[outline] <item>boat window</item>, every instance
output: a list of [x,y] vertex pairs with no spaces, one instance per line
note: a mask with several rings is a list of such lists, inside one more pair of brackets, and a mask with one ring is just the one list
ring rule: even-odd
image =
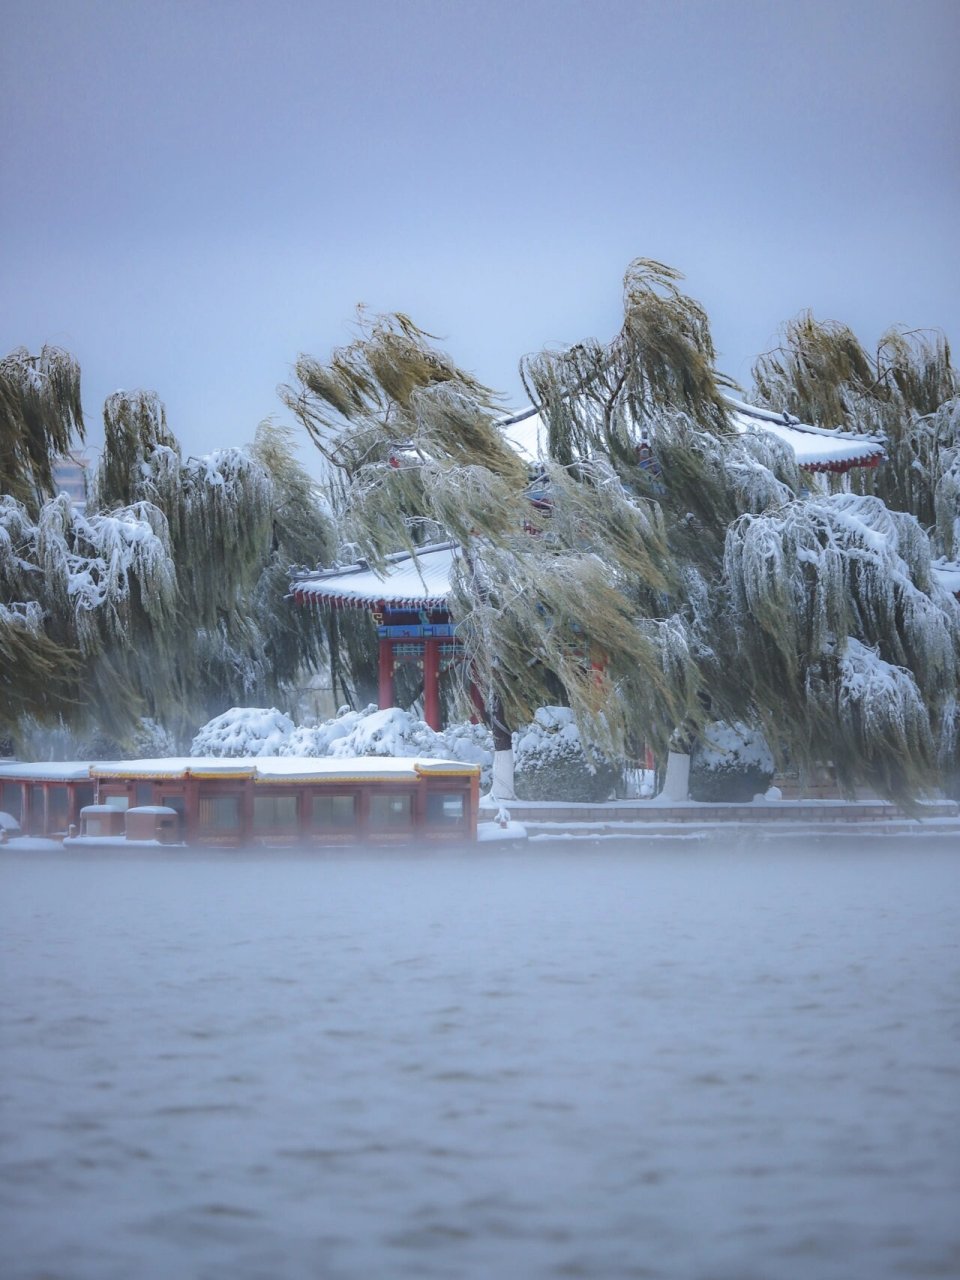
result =
[[29,789],[29,811],[30,833],[34,835],[41,835],[45,833],[45,822],[44,789],[41,785],[31,785]]
[[19,822],[22,815],[22,791],[20,782],[5,782],[0,785],[0,810],[9,814]]
[[428,793],[426,806],[428,823],[437,825],[458,824],[464,820],[464,792],[444,792],[432,791]]
[[412,819],[412,795],[408,793],[396,793],[374,792],[370,795],[369,816],[369,824],[372,829],[402,829],[410,826]]
[[285,828],[295,828],[297,824],[297,797],[293,795],[254,795],[254,830],[275,830]]
[[311,825],[315,828],[323,829],[344,830],[352,828],[355,821],[355,796],[351,794],[324,794],[312,796]]
[[47,819],[48,829],[53,832],[65,831],[67,825],[69,805],[69,797],[66,785],[56,785],[48,787],[47,808]]
[[240,796],[201,796],[199,803],[199,820],[201,827],[210,830],[237,830],[240,825]]

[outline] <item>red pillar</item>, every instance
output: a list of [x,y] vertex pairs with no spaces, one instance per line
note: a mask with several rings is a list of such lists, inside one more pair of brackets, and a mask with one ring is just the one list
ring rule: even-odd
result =
[[380,637],[379,642],[378,703],[380,710],[394,706],[393,671],[393,660],[392,641],[386,637]]
[[423,665],[424,679],[424,718],[429,727],[437,731],[441,729],[440,716],[439,675],[440,661],[439,642],[432,638],[425,638],[424,643]]

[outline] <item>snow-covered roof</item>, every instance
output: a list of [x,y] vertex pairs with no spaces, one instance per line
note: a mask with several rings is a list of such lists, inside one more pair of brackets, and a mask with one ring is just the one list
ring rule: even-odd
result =
[[786,413],[777,413],[746,404],[725,396],[735,429],[739,432],[760,431],[775,436],[790,446],[801,469],[812,471],[845,471],[855,467],[874,467],[886,456],[881,442],[875,438],[835,429],[822,428],[802,423],[796,418]]
[[416,556],[403,552],[387,557],[384,571],[378,571],[365,562],[298,576],[291,584],[291,594],[297,603],[321,602],[334,607],[368,608],[374,606],[444,609],[449,595],[451,571],[459,549],[454,541],[430,544],[417,551]]
[[[828,429],[805,424],[790,414],[762,409],[725,395],[725,400],[735,428],[738,432],[763,431],[784,441],[793,450],[798,466],[807,471],[845,471],[855,467],[874,467],[886,456],[882,443],[875,438],[837,429]],[[527,462],[544,457],[546,450],[546,428],[539,411],[532,407],[501,421],[500,426],[505,438]]]
[[36,782],[63,782],[89,779],[90,775],[90,761],[71,762],[7,762],[0,764],[0,782],[4,779],[12,779]]
[[[174,757],[126,761],[50,763],[9,763],[0,765],[0,779],[59,781],[130,779],[240,778],[253,780],[260,784],[352,779],[392,781],[415,780],[422,775],[447,776],[471,776],[479,770],[478,765],[455,760],[413,757],[362,756],[358,757],[290,757]],[[138,812],[167,812],[162,808],[148,806],[139,808]],[[93,812],[104,806],[90,806],[88,811]]]
[[91,775],[100,779],[136,777],[169,779],[190,777],[208,779],[236,777],[253,780],[261,784],[353,779],[390,781],[413,780],[425,774],[469,776],[478,771],[479,766],[457,761],[412,757],[289,757],[190,757],[108,762],[91,766]]

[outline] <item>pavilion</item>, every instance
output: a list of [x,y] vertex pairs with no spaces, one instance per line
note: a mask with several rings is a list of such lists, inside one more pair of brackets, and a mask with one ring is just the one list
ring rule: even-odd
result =
[[442,670],[462,657],[448,605],[451,575],[458,552],[457,543],[451,541],[429,544],[417,549],[416,557],[407,551],[386,557],[385,572],[379,573],[364,560],[350,565],[299,575],[291,582],[291,594],[296,604],[335,609],[368,609],[376,623],[379,643],[378,703],[381,710],[394,705],[394,673],[397,663],[417,663],[423,669],[424,719],[433,730],[441,729],[439,681]]

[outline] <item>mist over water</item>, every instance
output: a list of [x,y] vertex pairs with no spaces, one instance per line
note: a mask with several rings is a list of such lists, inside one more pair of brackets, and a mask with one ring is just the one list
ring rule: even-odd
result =
[[710,1280],[956,1275],[960,1269],[960,851],[947,841],[878,841],[836,845],[549,846],[321,854],[0,855],[0,1272],[6,1280],[331,1277],[703,1277]]

